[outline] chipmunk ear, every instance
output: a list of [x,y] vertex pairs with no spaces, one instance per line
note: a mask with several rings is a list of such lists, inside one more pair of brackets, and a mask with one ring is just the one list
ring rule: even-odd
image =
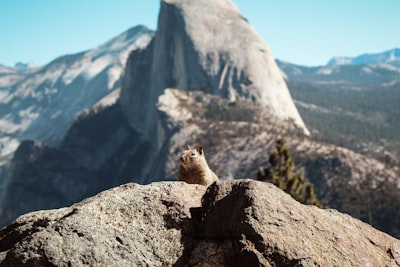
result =
[[192,149],[190,145],[188,145],[188,150],[192,150]]
[[196,149],[200,155],[202,155],[204,151],[202,146],[201,146]]

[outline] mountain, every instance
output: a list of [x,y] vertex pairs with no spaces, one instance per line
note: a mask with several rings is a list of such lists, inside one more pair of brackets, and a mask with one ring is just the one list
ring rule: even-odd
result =
[[185,91],[200,90],[233,101],[240,99],[248,99],[255,103],[259,103],[274,116],[281,120],[289,120],[308,135],[308,130],[300,117],[278,68],[267,46],[233,4],[229,0],[217,1],[163,1],[161,5],[158,23],[158,28],[154,38],[149,47],[144,50],[132,54],[127,64],[127,73],[119,102],[131,125],[149,136],[156,134],[157,121],[154,106],[165,88],[178,88]]
[[312,67],[297,65],[277,60],[278,67],[283,71],[285,77],[290,80],[294,80],[302,82],[309,82],[317,84],[335,86],[339,89],[350,90],[354,90],[371,89],[377,86],[388,86],[400,80],[400,67],[392,64],[380,64],[336,65]]
[[395,48],[390,50],[389,50],[379,53],[369,54],[365,54],[355,57],[335,57],[329,60],[327,64],[328,66],[331,65],[347,65],[370,64],[375,64],[392,63],[397,64],[398,67],[400,64],[400,50],[399,48]]
[[131,50],[142,48],[147,45],[152,36],[153,32],[145,27],[139,26],[127,31],[95,49],[72,55],[67,55],[56,59],[47,65],[32,71],[31,67],[20,64],[14,68],[0,67],[0,130],[1,134],[0,141],[0,155],[12,153],[17,147],[20,141],[28,138],[37,139],[54,146],[58,144],[79,112],[91,107],[109,94],[120,89],[122,75],[126,61]]
[[2,202],[10,182],[10,170],[17,171],[11,160],[19,155],[14,153],[24,139],[36,139],[45,144],[53,146],[58,146],[75,119],[88,113],[91,108],[100,109],[115,102],[120,92],[121,81],[126,61],[131,50],[142,48],[147,45],[153,35],[152,31],[143,26],[137,26],[125,32],[102,45],[92,50],[72,55],[63,56],[42,67],[34,67],[21,64],[15,67],[0,66],[0,202]]
[[15,68],[21,71],[25,71],[27,72],[32,71],[38,68],[37,67],[33,62],[18,62],[15,64]]
[[[220,97],[232,103],[243,100],[246,105],[257,106],[257,110],[271,121],[307,134],[307,130],[294,105],[282,76],[266,45],[230,1],[204,1],[193,3],[178,1],[171,3],[165,0],[161,3],[157,33],[153,36],[143,34],[137,29],[139,45],[123,48],[132,51],[127,62],[120,96],[116,104],[101,108],[95,107],[79,115],[66,133],[67,124],[61,129],[52,125],[73,109],[78,111],[97,102],[103,96],[102,91],[109,92],[119,86],[119,76],[108,82],[100,78],[109,77],[109,69],[122,68],[124,63],[111,65],[108,47],[113,47],[111,42],[95,50],[57,59],[34,76],[19,83],[11,96],[19,96],[22,102],[32,103],[32,98],[23,87],[28,84],[49,75],[52,81],[73,86],[74,90],[47,90],[50,97],[58,93],[63,95],[57,97],[57,109],[48,109],[52,115],[43,113],[27,116],[39,119],[28,128],[32,137],[39,141],[24,141],[17,149],[11,163],[11,171],[6,183],[2,204],[2,219],[8,220],[16,215],[36,209],[51,208],[67,205],[105,189],[133,180],[140,183],[149,183],[156,177],[160,179],[176,179],[166,173],[166,166],[170,151],[170,142],[178,128],[165,110],[157,108],[160,98],[165,99],[165,88],[176,87],[185,92],[197,90]],[[80,89],[87,77],[92,77],[100,75],[90,92]],[[45,101],[40,93],[45,89],[43,84],[37,94],[37,99]],[[17,201],[16,195],[25,196],[26,201]],[[218,114],[218,108],[212,102],[210,107]],[[39,189],[27,193],[28,188],[36,188],[39,182]],[[37,110],[24,108],[28,115]],[[45,134],[34,135],[33,129]],[[203,29],[201,38],[196,29]],[[110,85],[105,88],[94,87],[100,85]],[[54,77],[56,72],[64,75]],[[226,47],[227,39],[231,45]],[[79,103],[84,100],[85,107]]]
[[79,115],[56,147],[37,140],[22,141],[12,158],[10,171],[0,205],[0,223],[5,225],[19,215],[33,210],[55,208],[69,205],[106,189],[132,181],[143,184],[164,180],[176,180],[179,152],[189,144],[199,144],[204,146],[209,164],[222,180],[255,177],[260,167],[269,167],[268,156],[278,136],[283,137],[290,148],[298,167],[315,186],[316,192],[325,207],[334,208],[353,215],[394,236],[400,236],[398,229],[400,214],[400,195],[396,190],[399,186],[399,168],[311,137],[296,109],[282,75],[265,45],[235,7],[227,0],[211,1],[163,0],[161,4],[157,31],[144,48],[132,50],[126,63],[121,91],[117,101],[101,107],[96,106]]
[[1,95],[2,95],[9,91],[11,86],[15,84],[33,72],[37,71],[39,68],[28,64],[24,67],[11,67],[5,66],[0,64],[0,89]]
[[0,266],[200,266],[299,266],[400,266],[400,240],[393,238],[350,216],[333,210],[324,210],[311,206],[302,205],[273,185],[249,180],[217,182],[208,187],[180,182],[159,182],[148,185],[127,184],[109,190],[66,208],[31,213],[20,217],[12,224],[0,231]]
[[313,136],[315,138],[346,147],[359,152],[379,159],[391,164],[399,162],[400,154],[400,123],[398,119],[400,115],[398,104],[400,100],[400,67],[390,64],[341,65],[331,66],[309,67],[295,65],[285,62],[277,61],[281,69],[285,74],[288,86],[298,108]]

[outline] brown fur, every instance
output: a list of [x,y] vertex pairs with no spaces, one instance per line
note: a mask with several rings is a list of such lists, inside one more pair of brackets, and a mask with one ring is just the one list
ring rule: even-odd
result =
[[184,181],[190,184],[198,184],[207,186],[220,179],[217,176],[209,167],[206,161],[203,148],[201,147],[193,149],[189,146],[188,150],[184,150],[181,154],[180,159],[181,163],[179,168],[178,181]]

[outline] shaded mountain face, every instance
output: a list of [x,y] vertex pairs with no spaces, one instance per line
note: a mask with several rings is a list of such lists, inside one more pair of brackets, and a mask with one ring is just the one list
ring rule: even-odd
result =
[[400,113],[398,106],[400,99],[400,68],[392,64],[378,64],[308,67],[295,65],[278,61],[280,67],[287,77],[287,83],[299,110],[315,138],[346,147],[364,154],[378,158],[389,164],[398,164],[400,157]]
[[34,71],[30,68],[21,66],[13,69],[8,68],[8,75],[3,75],[4,71],[0,67],[0,155],[8,154],[15,150],[21,140],[29,138],[39,139],[47,144],[56,145],[60,142],[78,113],[85,109],[90,108],[107,95],[120,89],[122,73],[130,51],[147,45],[154,32],[142,26],[138,26],[129,30],[95,49],[73,55],[69,55],[58,58],[47,65]]
[[399,48],[395,48],[390,50],[382,52],[383,53],[365,54],[355,57],[335,57],[329,60],[330,61],[326,64],[329,65],[344,65],[353,64],[351,65],[358,64],[379,64],[390,63],[400,65],[400,50]]
[[10,174],[0,204],[0,224],[3,225],[13,219],[18,215],[34,210],[56,208],[71,204],[108,188],[128,182],[137,177],[141,177],[145,159],[146,143],[141,144],[139,134],[128,125],[117,105],[102,110],[98,110],[95,114],[87,114],[85,118],[75,122],[63,141],[59,148],[52,148],[39,141],[24,140],[20,145],[12,158]]

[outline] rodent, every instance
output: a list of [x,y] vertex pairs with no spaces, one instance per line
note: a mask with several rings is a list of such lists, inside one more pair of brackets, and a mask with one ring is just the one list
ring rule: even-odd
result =
[[202,146],[193,149],[188,145],[188,149],[183,151],[180,156],[180,164],[178,178],[179,181],[183,181],[190,184],[197,184],[204,185],[208,186],[214,182],[219,180],[218,176],[210,169],[205,158],[204,150]]

